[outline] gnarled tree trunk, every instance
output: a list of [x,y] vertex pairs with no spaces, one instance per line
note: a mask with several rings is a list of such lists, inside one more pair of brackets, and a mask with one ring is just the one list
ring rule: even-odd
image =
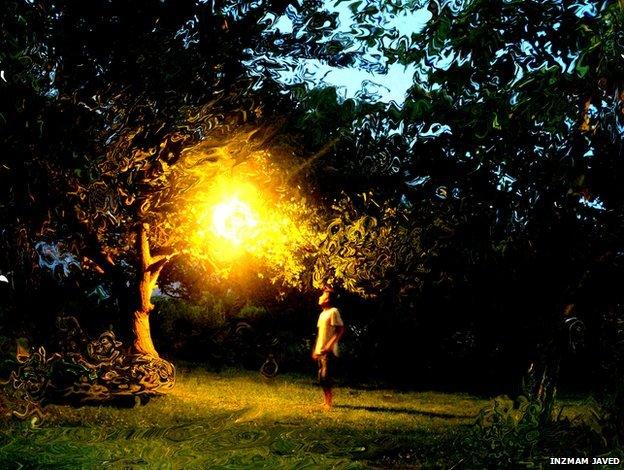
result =
[[136,241],[139,258],[137,277],[137,286],[138,290],[135,309],[132,313],[132,319],[133,348],[136,353],[158,358],[159,356],[156,350],[151,337],[149,318],[154,306],[151,302],[151,295],[155,287],[160,273],[163,267],[174,254],[161,255],[153,258],[150,253],[148,235],[149,226],[146,224],[141,224],[138,229]]
[[86,226],[86,237],[87,247],[84,258],[85,265],[106,276],[111,280],[123,320],[124,343],[130,346],[132,354],[126,354],[121,342],[115,341],[115,335],[111,330],[104,333],[104,340],[97,339],[88,343],[86,350],[66,359],[69,363],[83,364],[76,358],[82,359],[81,353],[85,355],[95,377],[94,381],[72,384],[69,389],[62,389],[63,401],[94,402],[104,402],[138,396],[146,399],[152,396],[167,394],[175,384],[175,370],[174,365],[159,356],[151,337],[149,317],[154,307],[150,300],[160,273],[165,264],[176,254],[175,250],[161,247],[154,256],[150,252],[148,234],[149,226],[141,223],[136,229],[135,247],[137,256],[134,282],[128,283],[126,266],[117,265],[98,240],[97,236]]
[[149,319],[149,312],[141,311],[135,311],[133,314],[133,323],[132,330],[134,337],[133,348],[137,353],[154,357],[159,357],[159,356],[153,344],[151,337]]

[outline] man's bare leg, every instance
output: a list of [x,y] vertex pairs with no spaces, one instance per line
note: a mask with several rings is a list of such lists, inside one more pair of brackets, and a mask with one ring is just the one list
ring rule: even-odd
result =
[[327,410],[331,409],[331,408],[333,404],[333,396],[332,389],[330,388],[323,388],[324,396],[324,408]]

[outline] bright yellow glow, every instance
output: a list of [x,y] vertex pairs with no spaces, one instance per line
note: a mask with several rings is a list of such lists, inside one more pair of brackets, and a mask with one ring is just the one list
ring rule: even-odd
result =
[[259,224],[257,218],[249,205],[235,196],[214,206],[212,217],[212,228],[217,235],[228,240],[239,246],[245,238],[251,238],[253,229]]
[[283,237],[288,235],[288,227],[283,226],[289,219],[280,207],[269,187],[262,191],[256,185],[230,174],[216,178],[207,190],[196,195],[198,200],[192,207],[197,225],[197,230],[193,237],[193,244],[199,248],[203,247],[216,261],[228,262],[245,255],[263,258],[275,249],[285,250]]
[[254,278],[266,275],[270,280],[279,279],[295,286],[304,272],[303,259],[307,259],[306,248],[313,244],[312,212],[296,186],[289,184],[286,173],[270,163],[267,152],[259,152],[245,162],[224,170],[217,174],[208,174],[203,182],[201,174],[197,177],[202,183],[186,194],[184,206],[180,207],[181,230],[184,234],[184,244],[190,247],[189,252],[197,259],[205,259],[218,275],[228,276],[230,272],[240,277],[247,276]]

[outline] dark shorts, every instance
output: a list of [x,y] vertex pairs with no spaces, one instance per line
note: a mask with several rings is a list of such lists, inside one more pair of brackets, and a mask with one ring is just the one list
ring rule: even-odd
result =
[[333,377],[335,361],[335,356],[330,353],[319,356],[317,360],[318,368],[318,380],[321,387],[325,388],[329,388],[333,386],[334,382]]

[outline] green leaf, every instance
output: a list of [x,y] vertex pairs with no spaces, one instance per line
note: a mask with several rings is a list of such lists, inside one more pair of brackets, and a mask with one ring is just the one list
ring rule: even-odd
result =
[[501,127],[499,123],[497,113],[494,113],[494,116],[492,126],[494,129],[501,130]]

